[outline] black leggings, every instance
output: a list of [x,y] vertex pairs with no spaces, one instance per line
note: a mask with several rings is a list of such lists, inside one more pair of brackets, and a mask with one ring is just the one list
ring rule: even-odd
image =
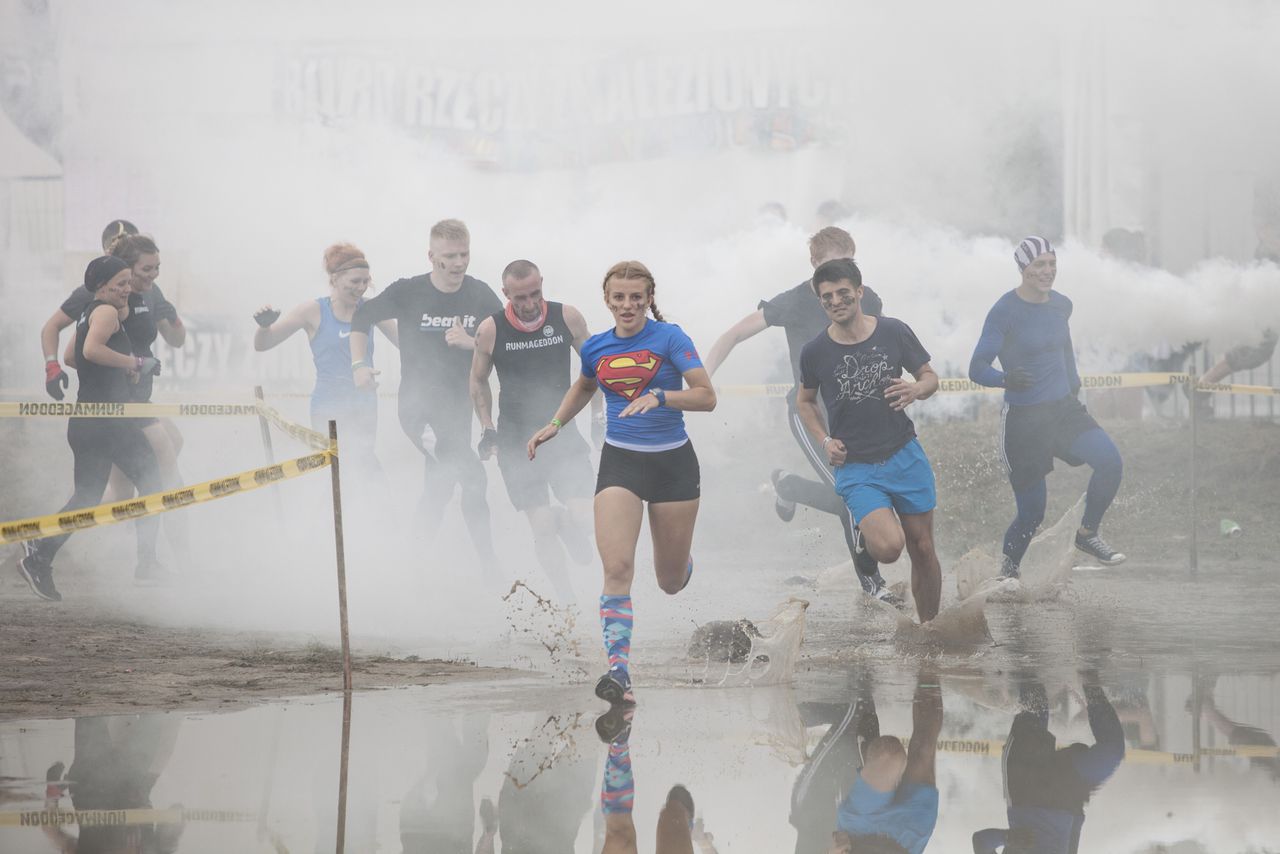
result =
[[[428,533],[433,535],[443,520],[445,507],[457,489],[461,488],[460,505],[472,543],[483,561],[495,560],[487,498],[487,473],[472,446],[471,421],[473,410],[466,399],[451,402],[437,399],[430,407],[402,397],[399,413],[402,428],[409,439],[423,453],[425,461],[423,507]],[[424,430],[428,429],[428,439],[424,445]]]
[[[100,504],[106,489],[112,465],[116,465],[143,495],[161,491],[161,484],[157,461],[140,424],[134,419],[90,418],[70,418],[68,425],[68,440],[74,455],[74,494],[60,512],[64,513]],[[139,518],[136,522],[139,562],[144,564],[155,561],[159,518],[154,516]],[[37,541],[36,550],[37,557],[44,562],[50,562],[69,537],[69,532]]]

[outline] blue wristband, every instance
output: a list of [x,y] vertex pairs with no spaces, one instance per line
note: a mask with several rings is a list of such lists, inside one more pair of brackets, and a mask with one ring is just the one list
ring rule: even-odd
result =
[[652,394],[657,398],[659,407],[666,406],[666,395],[665,390],[659,387],[654,387],[648,390]]

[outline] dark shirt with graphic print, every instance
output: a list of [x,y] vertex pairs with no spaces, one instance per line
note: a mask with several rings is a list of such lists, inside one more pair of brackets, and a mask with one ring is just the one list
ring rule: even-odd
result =
[[469,406],[469,378],[472,350],[449,346],[445,336],[456,318],[466,333],[474,337],[479,322],[502,309],[502,304],[488,284],[467,275],[458,290],[451,293],[442,292],[433,285],[428,274],[395,281],[381,293],[362,303],[355,312],[351,324],[352,331],[368,333],[372,325],[387,319],[396,319],[398,328],[401,365],[400,395],[416,398],[431,398],[446,406]]
[[830,436],[843,442],[847,452],[847,462],[880,463],[891,457],[915,436],[914,424],[904,411],[893,411],[884,395],[885,388],[905,371],[913,374],[930,361],[930,356],[908,325],[895,318],[881,317],[871,335],[864,341],[851,345],[836,343],[825,329],[804,347],[801,354],[801,382],[805,389],[818,389],[827,412]]

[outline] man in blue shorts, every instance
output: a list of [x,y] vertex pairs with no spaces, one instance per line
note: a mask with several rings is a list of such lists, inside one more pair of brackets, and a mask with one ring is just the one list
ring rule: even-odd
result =
[[[933,511],[936,501],[934,474],[905,410],[913,401],[930,397],[938,389],[938,377],[929,364],[930,357],[908,325],[894,318],[869,316],[861,308],[862,274],[853,260],[837,258],[816,268],[811,284],[832,324],[802,349],[801,382],[796,405],[806,429],[820,443],[835,471],[835,486],[861,530],[868,551],[879,564],[896,562],[905,547],[912,561],[912,589],[920,622],[926,622],[938,614],[942,576],[933,541]],[[825,425],[817,405],[820,391],[827,415]],[[915,383],[903,378],[904,370],[914,376]]]

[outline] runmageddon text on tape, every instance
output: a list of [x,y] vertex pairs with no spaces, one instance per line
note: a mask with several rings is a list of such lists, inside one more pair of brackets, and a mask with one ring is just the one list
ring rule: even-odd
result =
[[0,545],[68,533],[78,530],[106,525],[158,514],[193,504],[202,503],[256,489],[328,466],[334,453],[328,450],[211,481],[123,501],[0,524]]
[[74,810],[53,809],[0,812],[0,827],[60,827],[70,825],[86,827],[123,826],[159,824],[181,824],[197,822],[249,822],[258,820],[258,816],[250,813],[225,810],[191,809],[174,808],[170,809],[108,809]]
[[[1138,764],[1181,765],[1194,763],[1197,758],[1273,758],[1280,756],[1280,749],[1273,745],[1238,745],[1219,748],[1201,748],[1198,752],[1181,753],[1131,748],[1126,749],[1124,762]],[[1002,756],[1005,745],[1003,740],[975,739],[939,739],[936,750],[941,753],[998,758]]]

